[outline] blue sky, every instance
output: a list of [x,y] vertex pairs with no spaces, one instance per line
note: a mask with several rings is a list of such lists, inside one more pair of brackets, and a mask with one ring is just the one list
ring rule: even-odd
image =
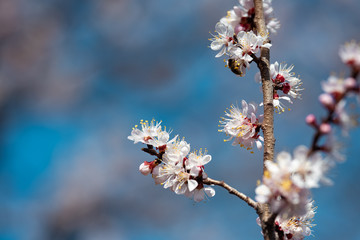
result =
[[[220,188],[216,188],[216,196],[204,203],[197,203],[155,185],[150,177],[141,176],[137,167],[144,161],[152,161],[151,157],[140,151],[141,146],[126,140],[133,126],[143,119],[159,119],[176,134],[184,136],[194,149],[207,148],[214,160],[205,168],[210,177],[225,181],[253,198],[257,179],[261,179],[262,165],[261,152],[250,153],[223,141],[225,136],[218,132],[218,121],[227,107],[242,100],[261,102],[261,93],[253,78],[257,70],[254,64],[243,79],[233,75],[209,48],[209,31],[213,32],[216,22],[238,2],[232,1],[201,0],[197,1],[133,0],[74,1],[8,0],[4,3],[1,25],[0,80],[1,127],[0,170],[0,239],[133,239],[137,240],[158,239],[261,239],[260,228],[256,225],[256,213],[246,205]],[[360,2],[355,0],[339,0],[293,1],[275,0],[274,11],[282,26],[278,33],[272,36],[271,60],[295,65],[294,70],[304,82],[303,99],[295,101],[291,111],[275,116],[276,153],[283,150],[291,151],[300,144],[309,145],[313,131],[303,121],[309,112],[321,117],[325,114],[316,98],[321,93],[320,82],[325,80],[333,72],[347,76],[348,70],[337,57],[340,44],[353,39],[360,41],[359,22]],[[318,207],[314,230],[315,239],[360,239],[360,232],[357,228],[358,199],[360,190],[357,186],[360,150],[357,138],[360,134],[359,129],[355,129],[343,141],[348,160],[329,172],[335,185],[314,190],[313,196]]]

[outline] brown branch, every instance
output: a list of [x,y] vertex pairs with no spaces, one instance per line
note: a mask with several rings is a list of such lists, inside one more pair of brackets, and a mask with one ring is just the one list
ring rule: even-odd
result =
[[229,193],[234,195],[238,197],[242,200],[246,202],[246,203],[257,211],[258,209],[258,203],[246,195],[240,192],[234,188],[230,186],[223,181],[216,180],[209,178],[207,178],[203,180],[203,183],[209,185],[217,185],[222,187],[226,189]]
[[[263,94],[264,114],[264,119],[262,124],[262,128],[264,135],[264,148],[263,169],[264,173],[266,169],[265,162],[268,160],[273,161],[274,157],[275,138],[274,137],[274,117],[273,94],[274,90],[273,83],[270,76],[270,50],[267,48],[261,48],[259,61],[257,63],[259,69],[261,77]],[[261,224],[264,240],[276,240],[275,225],[274,223],[276,215],[272,214],[270,208],[268,204],[259,204],[258,210],[257,212],[261,220]],[[267,32],[265,22],[263,7],[263,0],[253,0],[255,9],[255,16],[254,20],[257,34],[263,36],[267,36]]]
[[[267,48],[261,48],[261,54],[258,62],[257,63],[260,71],[262,84],[263,95],[264,111],[264,119],[263,123],[262,128],[264,135],[264,162],[267,160],[273,161],[274,157],[274,148],[275,144],[274,131],[274,127],[273,123],[274,119],[273,94],[273,83],[270,77],[270,50]],[[263,11],[263,6],[262,0],[254,0],[255,12],[255,16],[254,20],[256,27],[257,33],[265,37],[268,34],[266,29],[264,16]],[[264,172],[265,170],[265,164],[264,166]]]

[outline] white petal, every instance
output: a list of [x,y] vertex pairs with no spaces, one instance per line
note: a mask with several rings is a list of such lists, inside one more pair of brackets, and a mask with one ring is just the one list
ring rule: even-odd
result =
[[224,46],[218,54],[217,53],[215,57],[220,57],[225,54],[226,50],[226,49]]
[[297,159],[303,159],[307,158],[308,148],[306,146],[302,145],[300,146],[298,146],[294,151],[294,158]]
[[263,45],[260,47],[267,48],[269,49],[272,45],[273,44],[267,43]]
[[194,201],[199,202],[203,200],[205,196],[205,194],[203,190],[204,189],[197,190],[199,189],[195,190],[194,195]]
[[201,165],[204,165],[211,161],[212,158],[211,155],[206,155],[202,157],[201,161]]
[[198,182],[195,180],[191,179],[189,180],[188,181],[188,188],[191,193],[195,188],[196,190],[197,185],[198,187]]
[[220,48],[224,45],[222,40],[220,39],[213,41],[210,46],[212,50],[216,50],[214,51],[220,50]]
[[205,187],[204,190],[206,194],[210,197],[216,196],[215,195],[215,190],[213,188],[209,187]]
[[256,142],[255,140],[256,145],[259,150],[262,148],[262,144],[261,141],[257,140]]
[[292,158],[290,153],[283,151],[281,152],[277,155],[277,160],[279,163],[282,162],[286,162],[291,161]]
[[225,35],[227,30],[227,28],[223,23],[219,22],[218,22],[215,27],[215,31],[219,34],[221,35]]

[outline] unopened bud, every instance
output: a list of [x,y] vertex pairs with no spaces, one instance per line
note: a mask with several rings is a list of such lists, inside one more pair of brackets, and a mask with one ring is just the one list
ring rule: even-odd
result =
[[151,174],[153,162],[149,162],[145,161],[139,166],[139,171],[144,175],[148,175],[150,172]]
[[319,96],[319,100],[324,106],[330,110],[334,109],[335,104],[334,100],[332,96],[326,93],[324,93]]
[[245,29],[242,25],[238,24],[239,25],[235,26],[234,31],[235,34],[238,34],[240,32],[245,30]]
[[351,90],[355,89],[357,85],[357,83],[355,79],[353,78],[349,78],[345,79],[345,85],[346,89]]
[[320,132],[323,134],[328,134],[331,132],[331,128],[332,129],[330,124],[326,123],[322,123],[319,128]]
[[307,124],[311,125],[312,126],[317,126],[316,119],[315,115],[313,114],[309,114],[306,118],[305,120]]

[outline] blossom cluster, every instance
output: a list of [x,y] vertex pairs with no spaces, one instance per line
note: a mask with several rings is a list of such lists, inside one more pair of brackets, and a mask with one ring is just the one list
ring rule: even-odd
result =
[[170,139],[170,134],[164,129],[162,131],[161,122],[155,123],[155,119],[150,122],[146,121],[140,121],[141,129],[134,127],[128,139],[136,143],[140,142],[148,145],[142,150],[157,157],[156,159],[150,162],[146,161],[140,165],[139,170],[143,175],[147,175],[151,173],[156,184],[161,184],[164,188],[168,188],[177,194],[183,194],[197,202],[203,201],[206,196],[211,197],[215,196],[215,190],[210,187],[204,187],[203,180],[207,178],[207,175],[204,170],[204,165],[211,161],[211,155],[206,154],[206,152],[199,151],[190,152],[190,145],[184,139],[180,140],[178,136]]
[[255,144],[258,149],[262,148],[263,137],[259,135],[260,129],[261,124],[263,120],[263,115],[256,116],[257,106],[253,103],[248,103],[244,100],[242,100],[242,107],[241,111],[237,106],[232,105],[225,114],[227,118],[222,118],[220,127],[222,127],[219,131],[224,133],[230,137],[226,141],[230,141],[234,138],[233,145],[239,145],[247,149],[247,150],[251,150]]
[[[255,11],[253,0],[239,0],[240,5],[235,7],[228,12],[227,16],[221,18],[214,28],[217,35],[210,39],[211,43],[210,48],[215,51],[219,51],[216,57],[220,57],[224,55],[228,56],[227,66],[237,75],[244,76],[246,69],[250,67],[250,64],[254,59],[255,54],[262,48],[270,48],[271,46],[267,38],[267,35],[264,36],[257,34],[254,21]],[[263,4],[265,19],[268,32],[275,32],[280,26],[279,21],[272,17],[273,13],[273,9],[271,5],[272,0],[265,0]]]
[[289,153],[284,151],[279,153],[276,158],[276,162],[268,161],[265,162],[266,170],[264,174],[263,181],[256,189],[256,199],[262,203],[269,203],[273,212],[289,218],[293,216],[302,215],[306,213],[306,206],[309,201],[309,189],[319,187],[321,182],[329,184],[331,182],[325,175],[331,165],[330,161],[323,159],[320,153],[316,153],[308,156],[309,150],[304,146],[300,146],[295,149],[293,156]]
[[256,35],[253,31],[246,32],[241,30],[238,34],[234,34],[234,30],[220,22],[218,22],[215,27],[215,31],[219,34],[213,38],[208,40],[212,41],[211,46],[210,44],[211,49],[216,51],[220,50],[216,57],[220,57],[224,55],[224,54],[228,55],[228,66],[236,75],[244,76],[246,69],[250,67],[250,64],[253,60],[253,56],[262,48],[270,48],[271,44],[266,42],[267,36]]
[[276,162],[268,161],[265,162],[266,170],[265,170],[262,183],[256,188],[256,200],[260,203],[268,203],[273,213],[277,214],[277,222],[278,231],[283,231],[287,239],[303,239],[304,236],[308,236],[311,232],[311,224],[314,212],[310,195],[310,189],[319,187],[320,183],[331,184],[331,181],[325,175],[328,170],[332,166],[332,162],[327,159],[324,159],[320,153],[316,153],[309,156],[309,149],[304,146],[300,146],[295,149],[293,156],[289,153],[284,151],[279,153],[276,158]]
[[[249,31],[254,30],[255,26],[254,20],[255,16],[255,8],[253,0],[239,0],[240,5],[236,6],[232,9],[227,12],[227,16],[221,18],[220,22],[234,30],[235,35],[236,34],[242,31],[248,32]],[[264,0],[263,3],[265,22],[267,30],[275,34],[278,28],[279,30],[280,25],[279,21],[273,17],[272,0]]]
[[351,67],[352,71],[352,76],[347,78],[339,77],[333,75],[328,78],[327,81],[323,81],[321,84],[323,92],[319,97],[320,102],[327,112],[327,117],[317,120],[314,114],[309,114],[306,118],[306,122],[316,130],[316,135],[318,140],[321,136],[326,136],[326,140],[324,144],[320,144],[319,141],[314,141],[312,148],[312,152],[321,151],[328,154],[335,160],[344,160],[344,156],[340,152],[341,144],[336,139],[335,134],[335,130],[333,126],[337,126],[341,129],[342,133],[346,136],[352,128],[358,125],[358,121],[356,115],[352,115],[347,112],[347,101],[346,97],[351,96],[357,96],[359,102],[360,98],[360,88],[359,84],[355,79],[358,74],[360,69],[356,64],[356,59],[360,59],[360,47],[355,42],[351,42],[340,47],[339,53],[343,62]]

